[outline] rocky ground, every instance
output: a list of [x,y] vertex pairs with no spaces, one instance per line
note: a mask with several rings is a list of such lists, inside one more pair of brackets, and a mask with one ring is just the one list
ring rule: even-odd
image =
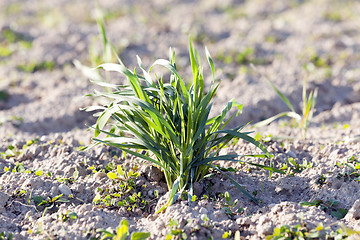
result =
[[[100,239],[104,234],[103,230],[114,231],[122,219],[128,220],[130,232],[150,232],[150,239],[233,239],[240,233],[241,239],[272,239],[271,235],[297,234],[303,231],[318,239],[359,239],[360,223],[360,43],[360,5],[359,1],[313,0],[245,1],[237,0],[169,1],[165,0],[107,1],[75,1],[16,0],[0,2],[0,232],[7,236],[13,234],[16,239]],[[95,16],[99,13],[97,9],[103,11],[108,36],[125,64],[131,68],[136,67],[136,54],[141,57],[146,67],[159,58],[167,58],[169,47],[175,47],[179,72],[187,78],[191,72],[188,55],[188,38],[192,37],[202,56],[205,44],[214,59],[217,78],[222,80],[215,102],[214,114],[218,113],[223,105],[232,98],[244,104],[244,112],[231,124],[255,123],[289,109],[265,80],[269,79],[292,101],[296,111],[301,112],[303,79],[307,78],[308,91],[318,89],[316,110],[304,140],[291,120],[285,118],[268,126],[252,129],[274,156],[271,161],[274,166],[283,169],[287,174],[274,173],[270,178],[269,172],[247,165],[218,163],[223,167],[237,170],[227,172],[260,202],[258,206],[235,188],[229,180],[217,172],[213,172],[195,187],[197,198],[189,204],[187,200],[179,200],[162,213],[154,214],[169,196],[163,174],[155,167],[132,156],[125,157],[121,151],[101,145],[86,151],[80,151],[79,147],[89,144],[92,136],[85,126],[96,122],[92,115],[79,109],[94,104],[98,100],[83,96],[92,92],[95,87],[72,63],[75,59],[90,67],[102,62],[103,51]],[[241,154],[253,153],[257,150],[247,143],[240,141],[224,151]],[[127,173],[126,177],[110,179],[106,173],[115,171],[119,164]],[[126,80],[114,74],[110,81],[120,84]],[[256,162],[270,164],[269,160],[257,159]],[[209,69],[204,66],[204,71],[210,77]],[[123,206],[116,204],[120,198]]]

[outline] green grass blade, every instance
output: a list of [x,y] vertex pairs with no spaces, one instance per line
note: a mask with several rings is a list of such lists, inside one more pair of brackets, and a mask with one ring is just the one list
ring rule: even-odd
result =
[[287,173],[279,169],[272,167],[260,164],[252,163],[253,162],[248,162],[246,163],[263,169],[271,172],[275,172],[283,174]]
[[141,60],[139,56],[135,56],[137,57],[137,61],[139,66],[143,73],[146,81],[147,81],[149,85],[153,86],[154,85],[154,81],[152,79],[150,75],[144,68]]
[[251,196],[250,193],[247,192],[245,188],[244,188],[237,182],[231,177],[226,173],[220,169],[214,166],[210,166],[220,172],[230,180],[235,186],[238,190],[239,190],[245,195],[249,198],[255,203],[258,205],[259,205],[259,204],[258,200]]
[[251,143],[257,147],[263,152],[264,152],[267,157],[270,158],[270,155],[265,147],[259,142],[255,140],[255,139],[248,135],[243,133],[231,130],[221,130],[216,132],[217,133],[226,133],[236,137],[238,137],[250,143]]
[[253,125],[253,127],[261,127],[265,126],[282,117],[288,117],[293,118],[299,121],[301,121],[302,117],[298,114],[295,112],[283,112],[274,116],[259,122]]
[[190,60],[193,74],[194,80],[195,92],[198,85],[198,73],[199,73],[198,69],[198,65],[194,54],[194,50],[192,42],[190,37],[189,42],[189,46]]
[[205,51],[208,62],[212,73],[212,75],[213,81],[215,78],[215,70],[213,61],[209,52],[207,48],[208,47],[205,47]]
[[162,66],[168,69],[176,76],[182,90],[182,92],[186,101],[188,102],[189,100],[189,93],[183,81],[176,70],[176,68],[168,61],[164,59],[159,59],[155,61],[152,66],[153,66],[157,65]]
[[291,103],[290,102],[282,92],[268,79],[267,80],[272,88],[273,88],[278,95],[283,101],[290,109],[292,112],[296,112]]
[[177,192],[179,188],[180,182],[180,177],[181,179],[180,175],[174,182],[173,185],[170,195],[168,202],[155,213],[159,213],[161,212],[167,208],[169,206],[175,201],[174,198],[174,197]]

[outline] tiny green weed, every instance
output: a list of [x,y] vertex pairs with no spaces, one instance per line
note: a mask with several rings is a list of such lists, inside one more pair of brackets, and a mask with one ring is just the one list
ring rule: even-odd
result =
[[63,222],[65,222],[69,220],[75,220],[79,217],[78,216],[75,212],[66,211],[68,212],[58,214],[57,217],[57,218]]
[[305,77],[303,83],[302,99],[303,103],[302,109],[302,113],[300,114],[295,111],[295,109],[286,96],[274,85],[270,79],[266,78],[271,87],[274,89],[277,94],[289,108],[292,111],[284,112],[280,113],[274,116],[257,123],[252,126],[257,127],[265,126],[278,119],[284,117],[289,117],[295,120],[297,126],[300,132],[302,138],[305,139],[308,126],[312,118],[315,108],[318,90],[317,88],[313,91],[311,91],[307,96],[307,82]]
[[313,166],[313,164],[305,159],[304,158],[303,163],[300,164],[296,162],[293,158],[288,158],[290,159],[286,160],[285,159],[286,163],[284,163],[280,169],[286,171],[286,175],[287,174],[294,176],[296,173],[300,173],[304,170],[308,168],[312,168]]
[[[105,20],[103,15],[99,9],[96,10],[97,15],[96,20],[99,31],[100,38],[102,39],[102,53],[99,53],[94,46],[90,48],[90,57],[92,66],[97,66],[104,62],[108,63],[116,61],[116,57],[114,56],[115,48],[109,40],[106,33],[105,24]],[[92,82],[99,83],[103,83],[104,90],[107,92],[111,92],[111,88],[110,88],[105,84],[110,81],[110,76],[108,72],[106,72],[104,77],[99,70],[95,70],[84,65],[78,60],[74,60],[73,62],[76,68],[80,70],[84,76],[88,77]]]
[[235,207],[238,201],[238,199],[236,199],[233,201],[232,202],[231,197],[229,193],[227,192],[224,193],[225,203],[222,203],[223,209],[230,219],[234,219],[234,216],[237,214],[242,212],[243,210],[243,208],[240,208],[236,210]]
[[25,64],[21,64],[17,66],[17,68],[20,72],[21,71],[29,73],[33,73],[37,71],[41,71],[45,70],[52,71],[55,67],[55,63],[52,61],[43,61],[41,62],[32,62]]
[[318,207],[327,213],[336,218],[341,219],[347,214],[348,210],[342,208],[338,208],[337,206],[339,203],[339,201],[332,199],[330,199],[326,201],[320,200],[315,200],[311,202],[301,202],[300,205],[305,206],[314,206]]
[[343,178],[348,181],[360,181],[360,163],[359,158],[353,155],[344,163],[337,163],[337,166],[344,170],[341,174],[340,172],[337,177],[338,179]]
[[225,231],[223,235],[222,236],[223,239],[232,239],[231,236],[233,235],[234,237],[233,239],[236,240],[240,240],[240,231],[237,231],[233,234],[232,233],[232,231]]
[[[129,79],[129,85],[119,86],[102,82],[95,82],[102,86],[106,86],[113,89],[113,93],[96,91],[89,96],[104,97],[109,100],[105,106],[93,106],[86,109],[88,111],[96,111],[97,123],[91,127],[95,132],[94,144],[83,149],[99,144],[109,145],[157,165],[164,173],[168,188],[171,192],[169,200],[159,211],[163,210],[178,198],[185,190],[189,189],[189,194],[193,196],[193,183],[201,180],[211,168],[223,173],[235,186],[253,201],[258,201],[227,174],[212,164],[214,160],[233,161],[251,164],[268,170],[272,172],[280,170],[242,160],[234,160],[238,157],[271,157],[263,145],[250,136],[250,132],[242,132],[246,125],[243,125],[231,130],[225,128],[235,114],[225,121],[227,113],[234,107],[238,109],[239,114],[243,106],[232,100],[228,102],[220,115],[210,118],[209,116],[212,105],[211,101],[214,97],[220,83],[215,82],[215,71],[213,61],[207,49],[205,51],[212,74],[213,79],[209,90],[205,91],[204,77],[200,61],[200,56],[190,40],[190,58],[193,75],[193,83],[188,89],[176,69],[175,58],[175,52],[170,51],[170,60],[158,59],[147,72],[144,68],[141,59],[137,56],[139,68],[144,75],[139,74],[137,70],[132,71],[124,66],[118,57],[119,64],[107,63],[98,66],[107,71],[115,71],[123,74]],[[262,154],[239,155],[233,154],[219,156],[220,149],[226,147],[230,140],[240,138],[254,145],[261,150]],[[155,73],[156,80],[151,77],[150,73],[154,66],[165,67],[171,74],[169,83],[165,82],[163,77],[158,78]],[[142,154],[143,150],[147,154]]]
[[0,240],[12,240],[14,238],[14,234],[12,233],[1,232],[0,235]]
[[96,239],[103,240],[107,239],[118,240],[124,240],[128,239],[133,240],[144,240],[150,237],[150,233],[146,232],[133,232],[130,236],[129,230],[129,226],[128,221],[125,219],[120,222],[120,223],[116,229],[116,231],[115,231],[111,229],[100,229],[96,231],[101,234],[101,236],[92,238],[90,239]]
[[170,219],[169,222],[168,226],[170,229],[170,230],[166,236],[166,238],[164,239],[169,240],[176,239],[183,240],[188,239],[188,237],[186,233],[179,227],[179,223],[178,219]]
[[266,236],[266,240],[294,240],[292,239],[301,240],[310,240],[314,239],[318,240],[320,239],[335,240],[339,240],[346,239],[353,235],[360,236],[360,231],[355,231],[345,226],[340,224],[341,228],[340,228],[335,231],[331,230],[331,225],[324,227],[322,223],[319,223],[316,228],[310,230],[302,220],[301,220],[300,224],[294,226],[284,225],[280,227],[275,228],[272,235]]
[[32,197],[33,200],[38,210],[43,211],[44,209],[49,210],[52,212],[56,212],[58,209],[59,202],[60,203],[69,202],[69,200],[64,198],[62,198],[63,194],[61,194],[54,197],[44,197],[39,195],[35,196]]
[[10,28],[5,28],[1,31],[0,38],[0,47],[1,45],[7,47],[8,47],[13,44],[19,44],[19,46],[24,48],[26,49],[31,47],[32,43],[32,39],[29,37],[21,33],[17,32]]
[[104,189],[98,188],[97,193],[93,199],[93,203],[103,206],[110,207],[125,207],[129,212],[138,208],[143,209],[148,206],[148,201],[144,199],[142,192],[146,187],[146,185],[142,186],[138,186],[134,183],[137,177],[138,179],[139,173],[132,170],[126,171],[119,165],[118,165],[115,172],[111,171],[107,173],[108,178],[112,180],[112,186],[108,188]]
[[0,152],[0,154],[1,158],[6,159],[10,158],[11,157],[16,157],[20,155],[26,148],[39,141],[39,139],[38,138],[34,138],[36,139],[28,140],[22,147],[22,148],[17,147],[13,145],[8,145],[7,150],[3,152]]
[[11,54],[15,51],[10,48],[11,47],[5,46],[1,46],[0,44],[0,57],[7,57],[11,55]]
[[[59,181],[61,183],[67,184],[71,184],[75,183],[79,176],[79,172],[78,172],[77,168],[76,168],[71,177],[67,177],[63,176],[64,177],[59,176],[55,176],[55,179]],[[52,173],[51,175],[51,172],[49,177],[51,177]]]

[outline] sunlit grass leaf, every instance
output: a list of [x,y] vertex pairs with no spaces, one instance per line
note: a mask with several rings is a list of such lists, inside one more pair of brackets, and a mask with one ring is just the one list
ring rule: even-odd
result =
[[144,240],[150,237],[150,233],[148,232],[144,233],[146,232],[135,232],[131,234],[131,238],[129,239],[134,240]]
[[107,175],[109,178],[110,179],[116,179],[117,177],[116,173],[112,172],[108,172]]
[[125,220],[122,220],[117,228],[116,235],[117,236],[114,236],[113,240],[126,240],[127,236],[128,238],[129,233],[128,224],[127,220],[123,219]]

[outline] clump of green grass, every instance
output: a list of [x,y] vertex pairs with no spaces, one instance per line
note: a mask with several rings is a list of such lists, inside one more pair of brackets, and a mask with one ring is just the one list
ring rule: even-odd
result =
[[302,102],[302,110],[301,114],[296,112],[295,109],[287,97],[268,79],[267,80],[270,85],[275,91],[285,104],[289,107],[290,111],[280,113],[274,116],[257,123],[252,126],[255,127],[260,127],[265,126],[280,118],[284,117],[288,117],[292,118],[295,122],[295,126],[299,129],[302,139],[306,139],[306,134],[308,127],[313,115],[315,108],[318,90],[316,89],[307,94],[307,82],[305,77],[303,81]]
[[[176,69],[175,58],[175,52],[170,51],[170,60],[159,59],[155,61],[149,71],[145,70],[139,56],[138,63],[142,76],[136,69],[132,71],[124,66],[119,58],[119,64],[107,63],[98,66],[104,70],[118,72],[126,76],[129,81],[129,85],[119,86],[97,81],[99,85],[111,88],[115,91],[102,93],[95,91],[91,96],[101,96],[108,99],[107,105],[88,107],[87,111],[96,111],[97,123],[92,127],[95,131],[94,145],[103,144],[113,146],[125,152],[150,162],[159,167],[164,173],[168,188],[171,192],[169,201],[160,211],[173,202],[187,189],[191,200],[193,193],[193,183],[199,181],[208,173],[211,168],[223,173],[241,191],[255,202],[258,202],[249,193],[227,174],[213,164],[213,161],[220,160],[246,163],[246,160],[237,160],[233,158],[244,157],[261,157],[270,158],[270,154],[262,144],[250,136],[250,132],[243,132],[245,124],[229,130],[225,128],[235,114],[226,120],[227,113],[234,107],[238,109],[239,114],[242,109],[242,105],[232,100],[227,103],[221,113],[217,116],[210,118],[212,102],[220,83],[215,82],[215,71],[213,61],[207,49],[205,49],[206,55],[212,74],[212,80],[209,90],[206,92],[203,72],[200,62],[200,56],[190,40],[190,56],[193,78],[192,85],[188,89]],[[225,147],[231,140],[241,138],[241,139],[254,145],[261,150],[262,154],[240,155],[233,154],[219,155],[220,150]],[[154,66],[165,67],[171,74],[168,84],[164,80],[163,76],[154,80],[150,73]],[[273,168],[247,162],[271,171],[280,171]],[[143,150],[147,154],[140,154]]]

